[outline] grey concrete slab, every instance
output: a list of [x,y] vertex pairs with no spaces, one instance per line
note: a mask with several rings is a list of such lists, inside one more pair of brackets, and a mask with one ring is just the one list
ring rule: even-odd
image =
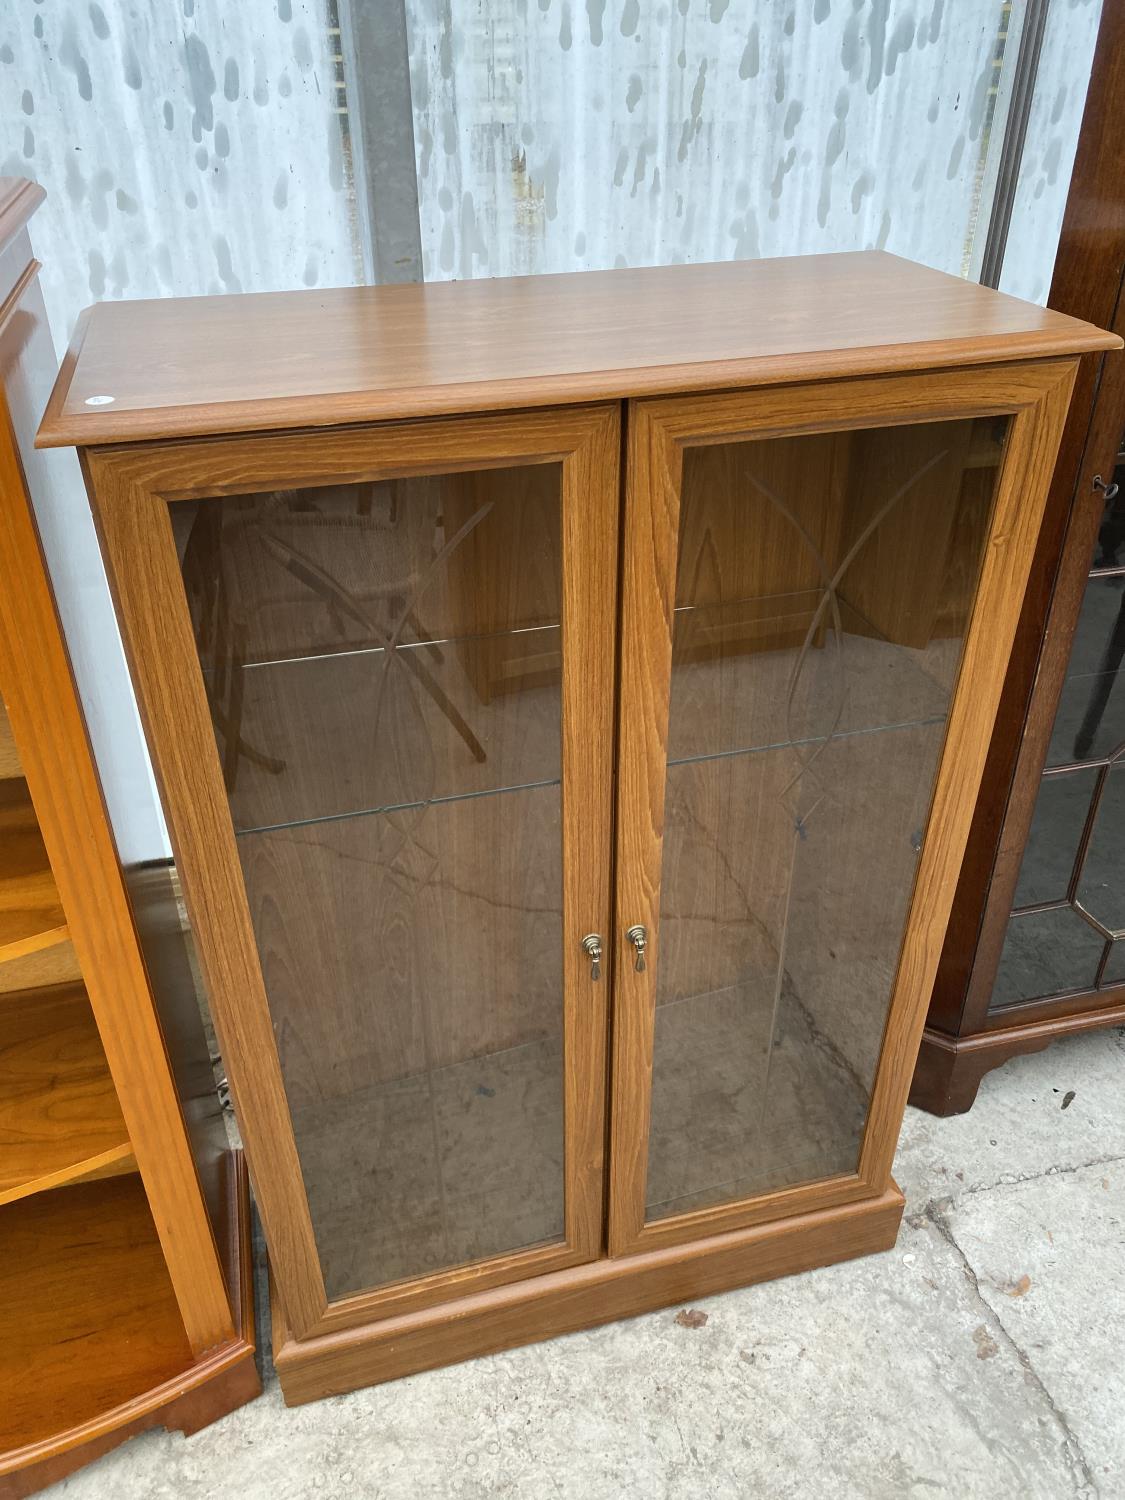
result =
[[[1015,1059],[984,1077],[974,1108],[965,1115],[943,1119],[908,1109],[896,1158],[895,1177],[907,1196],[908,1212],[932,1198],[960,1194],[1082,1165],[1095,1160],[1125,1158],[1125,1029],[1086,1033],[1055,1042],[1043,1052]],[[1065,1110],[1062,1105],[1071,1091],[1075,1095]]]
[[271,1375],[264,1397],[192,1438],[155,1432],[135,1440],[46,1493],[53,1500],[204,1500],[227,1495],[243,1500],[557,1497],[561,1500],[936,1500],[1071,1500],[1115,1500],[1125,1493],[1125,1407],[1117,1351],[1125,1342],[1120,1246],[1125,1162],[1125,1043],[1116,1033],[1097,1033],[1009,1065],[987,1078],[973,1114],[946,1122],[909,1112],[897,1169],[912,1198],[897,1247],[888,1254],[701,1301],[702,1327],[682,1326],[674,1309],[289,1411]]
[[1125,1495],[1125,1347],[1121,1314],[1125,1306],[1125,1163],[1119,1161],[1072,1170],[966,1197],[947,1211],[948,1226],[971,1267],[982,1296],[1044,1390],[1081,1450],[1094,1492],[1109,1497]]
[[866,1497],[941,1496],[1055,1500],[1080,1493],[1081,1471],[1060,1420],[965,1275],[962,1256],[925,1217],[905,1229],[891,1254],[701,1301],[705,1326],[684,1328],[672,1310],[290,1411],[283,1407],[275,1384],[263,1399],[193,1438],[148,1434],[71,1480],[65,1491],[74,1500],[110,1495],[195,1500],[227,1493],[249,1500],[295,1500],[304,1497],[531,1496],[615,1500],[619,1497]]

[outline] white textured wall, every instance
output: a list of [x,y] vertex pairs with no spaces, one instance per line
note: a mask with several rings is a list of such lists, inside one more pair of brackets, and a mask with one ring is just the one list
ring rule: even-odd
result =
[[[313,0],[6,0],[0,11],[0,174],[35,177],[49,194],[31,226],[56,345],[64,348],[79,309],[100,298],[176,295],[345,283],[354,280],[357,266],[323,5]],[[168,847],[77,462],[63,454],[57,461],[58,491],[39,511],[41,532],[122,858],[128,862],[162,856]]]
[[[1003,0],[466,0],[407,0],[424,268],[431,279],[784,254],[879,245],[950,271],[972,271],[984,237],[989,179],[1001,137],[1010,66],[1002,77],[989,157],[985,123]],[[55,337],[61,350],[81,307],[95,299],[350,284],[361,269],[324,0],[7,0],[0,10],[0,173],[37,177],[49,194],[32,227]],[[124,856],[149,858],[164,848],[139,729],[77,469],[67,502],[40,518],[59,600]],[[1004,288],[1035,298],[1046,296],[1095,38],[1100,0],[1053,0],[1005,270]],[[1014,60],[1026,0],[1014,0],[1006,61]]]
[[501,0],[408,0],[426,274],[438,278],[706,260],[882,246],[949,271],[961,272],[971,246],[1001,0],[790,0],[741,4],[736,0]]
[[1004,291],[1039,303],[1047,301],[1083,111],[1103,0],[1051,0],[1000,285]]
[[[1004,0],[659,0],[489,0],[407,0],[425,269],[431,279],[735,258],[881,246],[952,273],[976,273],[987,227],[988,205],[1026,3],[1013,0],[991,143],[986,136],[988,98]],[[1005,267],[1004,289],[1038,301],[1046,297],[1084,101],[1102,0],[1052,0]]]
[[49,195],[35,225],[55,341],[65,343],[80,307],[106,297],[152,297],[351,283],[357,272],[331,59],[321,0],[43,0],[8,0],[0,12],[0,173],[36,177]]

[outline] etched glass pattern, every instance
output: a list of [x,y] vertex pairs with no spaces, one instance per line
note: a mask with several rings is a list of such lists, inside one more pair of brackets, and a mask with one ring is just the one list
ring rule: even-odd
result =
[[563,1237],[560,522],[561,467],[544,465],[178,502],[171,511],[318,1249],[330,1299]]
[[855,1169],[951,699],[976,586],[1008,419],[1002,418],[726,443],[686,450],[683,473],[664,831],[651,1127],[646,1202],[650,1221]]

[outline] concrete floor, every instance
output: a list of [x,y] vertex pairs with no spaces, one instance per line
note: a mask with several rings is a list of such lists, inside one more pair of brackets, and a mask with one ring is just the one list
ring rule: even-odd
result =
[[136,1439],[45,1494],[75,1500],[211,1500],[298,1500],[517,1497],[802,1500],[934,1500],[938,1497],[1038,1500],[1125,1495],[1125,1030],[1077,1037],[990,1074],[970,1115],[946,1121],[909,1111],[895,1172],[909,1199],[898,1246],[885,1255],[703,1300],[703,1326],[683,1326],[673,1309],[301,1408],[286,1410],[271,1370],[261,1399],[188,1440],[158,1431]]

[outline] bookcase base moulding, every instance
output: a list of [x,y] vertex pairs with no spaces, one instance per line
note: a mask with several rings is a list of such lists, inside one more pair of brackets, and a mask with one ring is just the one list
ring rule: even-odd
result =
[[273,1355],[287,1405],[299,1404],[469,1358],[503,1350],[740,1287],[891,1249],[896,1240],[905,1200],[894,1182],[880,1195],[743,1229],[707,1236],[675,1246],[596,1261],[506,1285],[369,1325],[303,1340],[292,1338],[275,1284],[271,1288]]
[[292,1403],[892,1245],[903,1206],[890,1169],[921,1028],[1078,356],[1120,342],[1086,325],[880,253],[411,287],[103,305],[83,317],[38,440],[78,446],[270,1250],[277,1367]]

